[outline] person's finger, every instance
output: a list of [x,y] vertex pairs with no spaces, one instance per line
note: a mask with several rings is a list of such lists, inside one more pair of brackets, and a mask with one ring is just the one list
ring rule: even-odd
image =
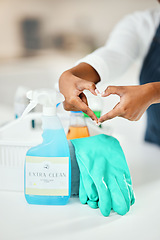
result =
[[79,98],[76,98],[75,103],[74,105],[78,107],[76,108],[78,108],[86,114],[94,121],[98,122],[98,119],[91,109]]
[[109,120],[121,115],[121,111],[119,107],[118,108],[119,102],[112,110],[100,117],[98,122],[101,123],[102,123],[107,120]]
[[98,190],[99,200],[98,205],[103,216],[109,216],[109,215],[111,211],[111,197],[110,192],[106,183],[104,180],[104,178],[102,178],[102,182],[101,183],[97,185]]
[[82,204],[86,204],[88,199],[88,197],[85,190],[82,178],[81,174],[80,173],[80,178],[79,193],[79,199]]
[[113,177],[110,181],[108,186],[110,191],[112,202],[112,207],[114,211],[121,215],[125,215],[128,211],[128,208],[124,197],[120,189],[115,177]]
[[72,98],[68,103],[67,101],[63,102],[64,109],[67,111],[82,111],[88,115],[92,120],[97,122],[98,124],[98,119],[91,109],[85,104],[87,103],[84,103],[80,97],[76,97]]
[[80,79],[80,82],[79,80],[76,86],[79,91],[89,90],[90,92],[96,96],[97,96],[97,93],[99,93],[98,89],[96,87],[95,83],[88,81]]
[[82,92],[79,96],[84,103],[88,106],[88,103],[86,95]]
[[101,97],[105,97],[111,95],[112,94],[116,94],[120,96],[121,96],[121,95],[123,92],[123,87],[121,86],[108,86],[105,91],[101,93]]
[[66,101],[64,101],[63,104],[64,109],[67,111],[80,111],[80,109],[75,106],[71,104]]

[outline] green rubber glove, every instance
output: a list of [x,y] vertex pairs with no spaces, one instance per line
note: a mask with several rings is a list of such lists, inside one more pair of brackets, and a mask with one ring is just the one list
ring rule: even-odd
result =
[[129,211],[130,207],[135,201],[130,174],[126,160],[122,149],[117,139],[113,137],[102,134],[91,137],[71,140],[72,144],[74,145],[75,149],[76,156],[80,171],[80,179],[79,196],[81,203],[86,204],[87,202],[90,207],[95,208],[100,207],[101,213],[105,216],[109,216],[111,209],[121,215],[125,214]]

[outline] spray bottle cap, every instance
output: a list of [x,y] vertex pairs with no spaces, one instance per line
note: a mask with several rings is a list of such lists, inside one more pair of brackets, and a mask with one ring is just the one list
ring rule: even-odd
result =
[[61,93],[57,93],[56,91],[49,89],[40,89],[36,90],[31,90],[26,93],[27,97],[30,101],[29,105],[27,106],[22,115],[22,118],[26,116],[32,109],[36,107],[37,104],[41,104],[43,107],[43,115],[48,116],[52,116],[56,114],[56,107],[57,103],[63,102],[64,101],[64,97]]

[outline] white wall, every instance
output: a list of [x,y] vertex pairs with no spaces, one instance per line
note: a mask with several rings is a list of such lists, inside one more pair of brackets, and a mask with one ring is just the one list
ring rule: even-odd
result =
[[21,56],[23,51],[22,44],[19,32],[19,24],[22,19],[26,17],[40,17],[42,20],[44,32],[46,35],[52,32],[67,32],[90,33],[94,36],[99,46],[107,39],[108,34],[116,23],[125,15],[134,11],[157,7],[158,5],[157,0],[123,0],[119,1],[115,0],[68,0],[0,0],[0,60],[7,58]]
[[6,104],[13,106],[15,91],[20,84],[30,88],[45,87],[52,87],[57,80],[60,73],[73,65],[78,58],[82,57],[83,53],[72,56],[72,52],[67,55],[53,53],[42,58],[24,59],[19,59],[15,61],[12,59],[22,55],[23,49],[19,32],[20,30],[18,25],[23,18],[28,17],[41,17],[43,25],[44,34],[48,35],[54,32],[62,32],[91,33],[97,42],[97,45],[102,45],[115,24],[125,15],[137,10],[142,10],[158,6],[157,0],[123,0],[119,1],[115,0],[53,0],[0,0],[0,104]]

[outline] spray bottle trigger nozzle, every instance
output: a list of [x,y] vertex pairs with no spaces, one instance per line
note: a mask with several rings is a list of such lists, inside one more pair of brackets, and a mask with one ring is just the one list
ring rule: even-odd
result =
[[26,97],[31,100],[33,97],[33,91],[31,90],[27,92]]
[[28,106],[27,106],[22,115],[21,118],[22,119],[33,109],[36,107],[37,103],[37,102],[32,100],[32,102],[31,100]]

